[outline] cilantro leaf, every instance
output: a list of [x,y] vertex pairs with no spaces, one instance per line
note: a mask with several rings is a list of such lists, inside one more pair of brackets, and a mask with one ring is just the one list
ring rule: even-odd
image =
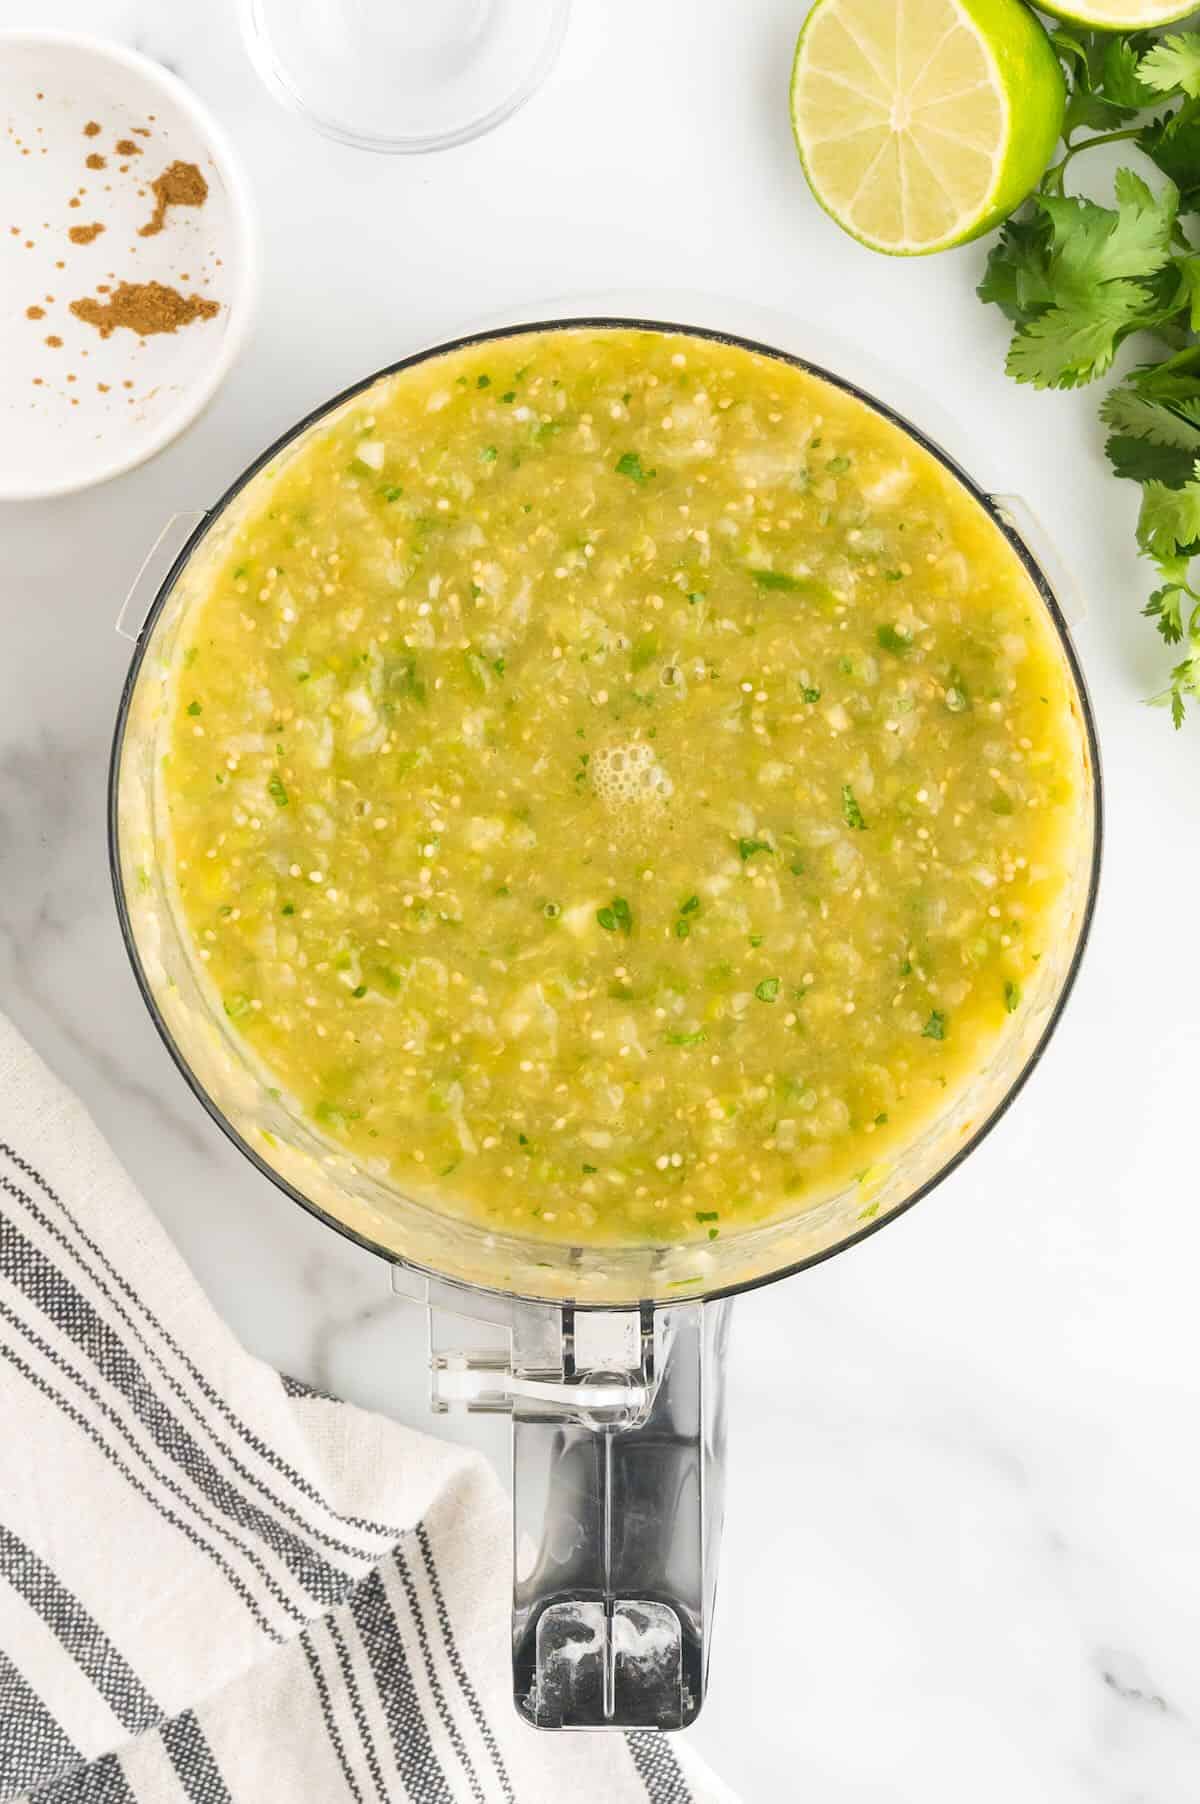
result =
[[1142,58],[1137,67],[1137,75],[1141,83],[1158,92],[1181,90],[1192,98],[1200,98],[1200,35],[1192,31],[1167,35],[1154,45]]
[[1050,220],[1053,234],[1049,276],[1057,298],[1065,301],[1070,295],[1081,296],[1091,285],[1120,279],[1145,277],[1160,268],[1169,255],[1171,234],[1178,208],[1178,193],[1174,183],[1168,181],[1158,197],[1139,176],[1127,169],[1118,169],[1114,181],[1118,203],[1117,211],[1074,196],[1040,195],[1037,203]]
[[1181,288],[1188,310],[1188,322],[1193,332],[1200,331],[1200,256],[1191,256],[1178,260],[1175,266],[1181,283]]
[[1100,416],[1105,423],[1122,433],[1146,439],[1154,444],[1193,451],[1194,455],[1200,456],[1200,387],[1192,400],[1163,400],[1134,387],[1120,386],[1110,391],[1101,405]]
[[1152,84],[1143,79],[1140,68],[1142,58],[1154,41],[1148,33],[1131,33],[1127,35],[1105,34],[1102,46],[1100,69],[1104,98],[1128,116],[1154,105],[1157,94]]
[[1117,477],[1138,482],[1156,481],[1176,489],[1186,483],[1191,474],[1196,453],[1179,448],[1155,443],[1147,439],[1128,435],[1113,435],[1107,440],[1105,449]]
[[1187,101],[1173,113],[1168,113],[1144,126],[1134,140],[1139,147],[1181,190],[1180,212],[1193,212],[1200,209],[1200,102]]
[[1085,127],[1105,132],[1129,116],[1129,107],[1124,102],[1128,86],[1128,75],[1123,58],[1110,58],[1104,34],[1085,30],[1068,30],[1060,25],[1050,36],[1071,76],[1064,122],[1064,140],[1071,143],[1076,133]]
[[1016,381],[1027,382],[1038,388],[1056,387],[1069,388],[1089,382],[1109,368],[1121,340],[1136,328],[1149,303],[1145,290],[1133,282],[1111,282],[1070,307],[1052,307],[1023,328],[1015,337],[1006,361],[1006,370]]
[[1035,205],[1011,217],[1001,229],[999,240],[990,252],[985,274],[977,289],[978,296],[986,303],[997,304],[1014,325],[1026,325],[1051,301],[1053,292],[1047,274],[1048,253],[1051,234],[1050,220]]
[[1178,644],[1183,638],[1182,608],[1189,591],[1174,585],[1167,585],[1153,592],[1142,610],[1144,616],[1155,620],[1156,628],[1167,644]]
[[1184,487],[1169,487],[1160,481],[1152,480],[1143,484],[1143,498],[1137,526],[1138,543],[1143,550],[1156,557],[1169,557],[1200,543],[1200,460],[1196,461],[1191,479]]
[[1155,320],[1163,306],[1150,282],[1170,260],[1180,192],[1169,179],[1157,195],[1133,172],[1122,168],[1115,177],[1116,210],[1078,197],[1043,192],[1035,200],[1049,231],[1023,226],[1007,238],[1004,260],[980,289],[984,299],[999,298],[1019,326],[1006,363],[1010,376],[1038,387],[1072,387],[1091,380],[1108,368],[1120,343],[1132,331]]

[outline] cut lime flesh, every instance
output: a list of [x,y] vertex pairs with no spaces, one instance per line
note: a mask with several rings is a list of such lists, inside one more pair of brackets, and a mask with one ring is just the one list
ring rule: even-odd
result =
[[817,200],[846,230],[869,247],[900,255],[921,254],[964,242],[991,227],[1033,188],[1054,151],[1062,126],[1066,84],[1048,35],[1020,0],[817,0],[799,36],[792,80],[792,119],[801,162]]

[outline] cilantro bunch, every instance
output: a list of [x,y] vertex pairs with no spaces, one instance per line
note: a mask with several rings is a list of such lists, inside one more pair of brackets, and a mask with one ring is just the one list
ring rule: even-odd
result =
[[[1105,449],[1116,473],[1143,488],[1137,531],[1139,549],[1155,565],[1160,581],[1143,609],[1168,645],[1182,649],[1165,688],[1151,700],[1169,707],[1175,727],[1182,725],[1188,701],[1200,702],[1200,577],[1194,587],[1190,567],[1200,551],[1200,252],[1188,234],[1200,225],[1200,32],[1114,34],[1060,27],[1051,34],[1069,81],[1063,157],[1044,174],[1041,187],[1003,226],[978,291],[984,301],[999,306],[1016,328],[1005,366],[1012,377],[1040,388],[1073,388],[1105,375],[1124,339],[1137,332],[1152,334],[1158,354],[1108,391],[1099,411],[1110,432]],[[1076,157],[1093,146],[1129,140],[1163,178],[1152,186],[1131,168],[1117,170],[1113,207],[1066,193],[1065,177]]]

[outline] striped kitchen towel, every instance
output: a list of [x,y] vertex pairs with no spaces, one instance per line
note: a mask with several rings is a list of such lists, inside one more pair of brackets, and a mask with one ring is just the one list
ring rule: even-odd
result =
[[508,1694],[510,1515],[501,1488],[482,1459],[286,1382],[242,1349],[214,1312],[83,1110],[0,1016],[0,1799],[53,1804],[370,1804],[409,1799],[415,1804],[712,1803],[729,1796],[677,1740],[657,1736],[539,1734],[518,1721]]

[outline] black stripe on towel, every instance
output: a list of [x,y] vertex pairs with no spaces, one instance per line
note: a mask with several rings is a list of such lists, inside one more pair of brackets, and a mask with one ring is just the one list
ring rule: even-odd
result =
[[0,1573],[45,1622],[127,1732],[135,1735],[159,1723],[163,1714],[117,1648],[74,1595],[58,1579],[42,1559],[13,1532],[0,1523]]
[[[284,1638],[272,1625],[246,1584],[218,1550],[196,1533],[195,1529],[155,1495],[98,1433],[82,1412],[38,1373],[8,1344],[0,1343],[0,1354],[58,1409],[84,1432],[103,1455],[142,1496],[174,1527],[221,1570],[262,1631],[277,1643]],[[5,1306],[0,1303],[0,1315],[23,1327]],[[40,1350],[52,1357],[44,1344],[32,1338]]]
[[[65,1233],[24,1190],[5,1179],[0,1179],[0,1187],[16,1198],[39,1228],[56,1242],[68,1259],[72,1259],[103,1298],[103,1308],[117,1317],[178,1400],[182,1403],[237,1474],[267,1499],[271,1506],[298,1524],[313,1539],[334,1552],[373,1564],[379,1556],[379,1548],[362,1549],[317,1527],[300,1510],[275,1493],[265,1481],[240,1460],[231,1447],[218,1434],[210,1414],[197,1404],[160,1356],[103,1276],[83,1257],[74,1235]],[[285,1389],[294,1381],[284,1380]]]
[[473,1796],[482,1804],[488,1803],[461,1732],[448,1706],[428,1636],[415,1582],[403,1552],[398,1546],[392,1556],[402,1582],[421,1651],[427,1679],[439,1716],[464,1769]]
[[[201,1496],[232,1523],[271,1550],[315,1602],[324,1606],[342,1601],[358,1577],[333,1567],[262,1509],[250,1501],[225,1477],[152,1387],[144,1369],[125,1347],[115,1331],[65,1275],[23,1234],[11,1218],[0,1213],[0,1271],[84,1355],[119,1396],[153,1444],[182,1471]],[[0,1191],[15,1192],[10,1180],[0,1173]]]
[[79,1246],[85,1246],[120,1290],[160,1336],[163,1342],[186,1370],[209,1405],[227,1421],[244,1443],[303,1495],[326,1510],[336,1522],[394,1543],[405,1532],[403,1528],[352,1515],[341,1515],[331,1507],[319,1489],[255,1433],[240,1418],[118,1270],[43,1175],[7,1143],[0,1140],[0,1152],[57,1207],[70,1225],[70,1243],[82,1266]]
[[360,1737],[366,1762],[382,1804],[388,1804],[389,1791],[380,1766],[376,1748],[346,1643],[336,1621],[331,1616],[326,1621],[331,1642],[336,1652],[347,1699]]
[[301,1636],[301,1644],[314,1681],[326,1729],[338,1760],[349,1790],[358,1804],[364,1804],[363,1797],[347,1757],[345,1748],[333,1709],[328,1686],[313,1641],[316,1633],[315,1629]]
[[450,1669],[454,1674],[470,1713],[492,1760],[506,1804],[516,1804],[515,1793],[500,1749],[456,1644],[453,1628],[437,1570],[429,1533],[423,1523],[417,1525],[415,1532],[434,1601],[437,1619]]
[[454,1798],[430,1736],[429,1729],[419,1703],[395,1616],[388,1599],[381,1572],[377,1567],[358,1587],[350,1603],[351,1615],[368,1658],[391,1737],[397,1770],[410,1796],[421,1804],[454,1804]]
[[645,1786],[650,1804],[692,1804],[693,1795],[667,1739],[661,1734],[651,1731],[628,1734],[627,1744],[637,1770]]
[[13,1796],[36,1782],[78,1766],[81,1756],[42,1700],[4,1653],[0,1649],[0,1796]]
[[39,1788],[29,1795],[29,1804],[138,1804],[115,1754],[108,1754],[86,1765],[59,1781]]
[[186,1710],[161,1727],[161,1740],[191,1804],[232,1804],[230,1793],[207,1741],[192,1710]]

